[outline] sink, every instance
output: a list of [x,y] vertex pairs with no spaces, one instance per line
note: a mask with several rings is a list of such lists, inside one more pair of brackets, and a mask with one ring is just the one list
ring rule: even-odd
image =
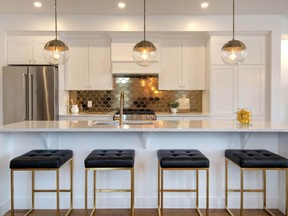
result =
[[117,125],[120,124],[116,121],[93,121],[93,125]]
[[125,119],[124,124],[129,125],[153,125],[154,121],[137,120],[126,120]]
[[[153,121],[145,121],[141,120],[143,121],[131,120],[124,120],[124,125],[153,125]],[[93,125],[119,125],[119,122],[117,121],[93,121]]]

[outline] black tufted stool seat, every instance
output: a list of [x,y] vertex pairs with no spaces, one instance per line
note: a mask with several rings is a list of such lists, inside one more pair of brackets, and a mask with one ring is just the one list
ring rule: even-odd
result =
[[[32,171],[32,208],[24,215],[28,215],[34,210],[35,196],[34,194],[38,192],[56,192],[57,212],[57,216],[60,216],[60,203],[59,199],[60,195],[59,192],[70,192],[70,197],[71,201],[70,204],[70,208],[66,215],[69,215],[72,210],[73,206],[73,199],[72,201],[73,193],[73,152],[70,150],[49,150],[45,149],[45,150],[40,149],[38,150],[33,150],[15,158],[10,161],[11,179],[11,216],[14,216],[14,171]],[[56,171],[56,190],[43,190],[35,189],[35,171]],[[66,190],[59,189],[59,174],[60,168],[66,164],[70,164],[70,189]]]
[[[210,164],[208,159],[200,151],[192,149],[162,149],[157,151],[158,161],[158,211],[159,215],[163,216],[163,192],[196,192],[196,208],[198,215],[203,216],[199,209],[199,170],[203,170],[206,171],[206,215],[209,216],[209,168]],[[168,189],[164,188],[164,170],[192,170],[196,171],[196,189]]]
[[[263,193],[263,208],[268,214],[273,216],[274,214],[267,209],[266,204],[266,170],[284,170],[286,173],[286,188],[288,185],[287,177],[288,175],[288,160],[281,156],[266,150],[260,149],[230,149],[225,151],[225,176],[226,174],[225,183],[225,207],[229,214],[233,216],[233,213],[229,210],[228,203],[228,192],[240,192],[240,216],[244,215],[243,211],[244,201],[243,192],[259,192]],[[244,170],[259,170],[263,172],[263,189],[258,189],[252,190],[254,189],[244,190]],[[240,189],[232,189],[234,190],[228,188],[228,166],[229,161],[240,168]],[[287,197],[286,198],[285,216],[288,216],[287,206],[288,202]]]
[[[96,210],[96,192],[130,192],[131,196],[130,202],[131,208],[131,215],[134,216],[134,169],[135,151],[130,149],[101,149],[99,150],[95,150],[90,153],[87,157],[84,162],[85,166],[85,209],[88,210],[88,171],[91,170],[95,173],[93,177],[94,179],[93,201],[93,209],[90,215],[92,216]],[[130,185],[131,183],[130,189],[97,189],[96,184],[96,170],[130,170]]]

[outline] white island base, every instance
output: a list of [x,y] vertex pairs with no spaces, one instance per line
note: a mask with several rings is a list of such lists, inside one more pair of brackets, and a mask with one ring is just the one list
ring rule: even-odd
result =
[[[120,127],[116,125],[102,126],[92,124],[88,121],[76,122],[63,121],[59,122],[23,122],[0,127],[1,146],[0,159],[0,214],[2,215],[10,209],[10,185],[9,162],[12,158],[33,149],[71,149],[74,153],[74,208],[84,209],[84,160],[93,149],[135,149],[136,153],[135,162],[135,208],[157,208],[157,149],[198,149],[210,159],[210,208],[224,208],[224,192],[225,186],[224,153],[225,149],[237,149],[241,148],[252,149],[266,149],[288,158],[288,126],[278,126],[267,123],[259,123],[247,128],[240,128],[233,122],[203,122],[199,121],[189,122],[174,122],[158,121],[151,125],[137,125]],[[284,172],[271,171],[267,173],[267,208],[280,209],[283,213],[285,200],[285,177]],[[31,185],[31,175],[27,172],[16,172],[15,177],[15,207],[21,209],[29,209],[31,205],[30,197]],[[97,184],[103,188],[128,188],[130,183],[128,171],[103,171],[97,175]],[[195,187],[194,171],[167,171],[165,175],[165,186],[178,188]],[[96,204],[98,208],[129,208],[129,193],[100,193]],[[195,193],[165,193],[164,208],[195,208]],[[38,172],[36,176],[36,187],[43,189],[50,189],[55,187],[55,175],[50,172]],[[55,208],[56,203],[54,194],[39,193],[36,197],[36,208],[45,209]],[[251,172],[245,171],[245,188],[262,188],[262,173],[255,171]],[[262,193],[245,193],[244,208],[262,208]],[[240,188],[239,170],[231,165],[229,183],[231,188]],[[205,172],[200,172],[200,208],[205,208]],[[61,171],[60,179],[62,187],[69,187],[69,171],[67,167]],[[239,208],[239,193],[230,193],[230,208]],[[61,193],[61,208],[69,208],[69,194]],[[89,206],[92,207],[92,184],[90,184],[89,193]],[[88,178],[92,182],[92,172]]]

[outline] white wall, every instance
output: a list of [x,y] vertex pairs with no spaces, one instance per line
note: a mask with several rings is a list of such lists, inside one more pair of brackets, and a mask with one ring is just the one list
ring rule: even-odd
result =
[[[271,81],[271,89],[268,101],[272,100],[268,109],[269,113],[271,109],[271,121],[281,122],[280,108],[281,94],[281,66],[280,62],[281,52],[281,16],[249,16],[236,16],[236,37],[238,32],[244,33],[259,32],[271,32],[271,65],[268,64],[267,71],[271,71],[270,75]],[[143,16],[85,16],[59,15],[58,24],[58,29],[62,32],[64,37],[68,36],[67,32],[95,32],[99,31],[114,32],[143,32]],[[232,16],[147,16],[147,31],[184,32],[197,32],[201,31],[208,32],[226,32],[231,33],[232,27]],[[19,32],[48,31],[50,32],[54,30],[54,17],[46,15],[41,16],[31,15],[20,16],[6,15],[0,17],[0,61],[1,65],[5,65],[5,45],[4,41],[6,32],[10,33],[15,31]],[[1,107],[0,113],[3,111]]]
[[282,32],[281,51],[281,105],[280,103],[281,111],[280,109],[281,112],[282,122],[287,123],[288,121],[288,74],[288,18],[284,19],[282,19],[282,26],[281,28]]

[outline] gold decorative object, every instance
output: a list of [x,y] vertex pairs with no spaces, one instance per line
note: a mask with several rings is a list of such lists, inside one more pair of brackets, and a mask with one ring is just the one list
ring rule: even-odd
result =
[[239,108],[237,114],[237,120],[239,124],[244,125],[251,125],[252,123],[252,113],[250,109],[246,108]]

